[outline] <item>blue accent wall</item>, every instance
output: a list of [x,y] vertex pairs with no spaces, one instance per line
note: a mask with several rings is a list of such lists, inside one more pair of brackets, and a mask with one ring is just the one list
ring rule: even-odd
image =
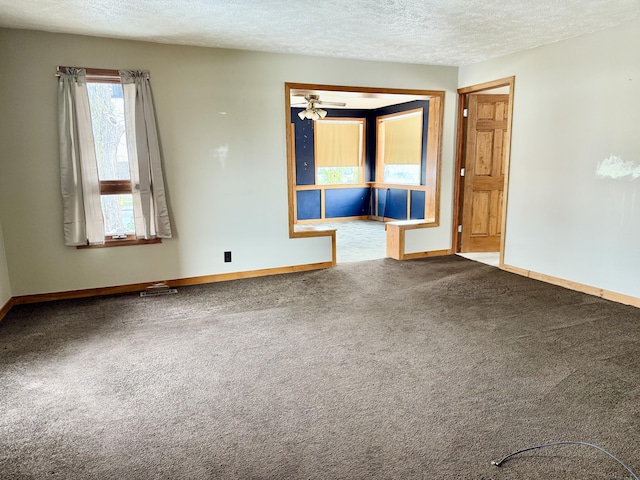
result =
[[366,130],[365,145],[365,161],[364,182],[374,182],[376,173],[376,119],[374,114],[370,110],[366,114],[366,125],[365,132]]
[[410,192],[411,198],[410,215],[410,219],[424,219],[425,209],[425,191],[417,190],[413,190]]
[[405,190],[389,188],[390,189],[378,189],[378,216],[383,217],[386,219],[403,220],[407,220],[407,191]]
[[386,195],[386,190],[384,189],[371,189],[373,190],[377,193],[377,197],[374,197],[377,199],[377,203],[376,208],[377,216],[382,217],[385,211]]
[[325,192],[325,218],[333,218],[357,216],[367,216],[369,212],[370,188],[352,188],[350,189],[327,189]]
[[308,119],[301,120],[296,114],[303,109],[292,108],[292,122],[294,123],[295,141],[296,179],[296,185],[315,185],[314,136],[313,121]]
[[408,192],[406,190],[392,189],[391,188],[386,207],[387,211],[386,214],[388,218],[403,220],[407,219],[407,196]]
[[321,194],[320,190],[302,190],[297,192],[297,220],[302,220],[321,219]]

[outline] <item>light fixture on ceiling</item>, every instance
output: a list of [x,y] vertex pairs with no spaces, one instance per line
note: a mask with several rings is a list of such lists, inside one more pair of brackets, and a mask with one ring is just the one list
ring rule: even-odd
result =
[[318,95],[306,94],[304,97],[306,101],[306,108],[298,113],[298,115],[302,120],[306,119],[317,120],[325,118],[327,115],[327,111],[317,107],[317,105],[322,104],[337,106],[343,106],[347,105],[343,102],[325,102],[320,100]]
[[325,118],[327,114],[327,111],[315,107],[310,104],[306,109],[299,112],[298,115],[302,120],[307,119],[316,120]]

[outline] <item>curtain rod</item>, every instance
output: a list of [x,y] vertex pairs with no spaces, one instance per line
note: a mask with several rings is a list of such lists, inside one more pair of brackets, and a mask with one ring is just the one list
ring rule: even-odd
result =
[[56,76],[59,77],[61,69],[75,68],[77,69],[81,68],[85,70],[87,75],[88,76],[103,77],[120,78],[119,70],[105,69],[90,68],[80,67],[58,66],[56,70]]

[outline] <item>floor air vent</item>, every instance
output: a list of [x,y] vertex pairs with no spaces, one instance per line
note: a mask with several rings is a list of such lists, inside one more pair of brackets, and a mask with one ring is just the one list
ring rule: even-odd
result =
[[148,286],[145,290],[140,292],[140,297],[153,296],[164,295],[169,294],[173,294],[177,293],[177,289],[169,287],[167,283],[161,282]]

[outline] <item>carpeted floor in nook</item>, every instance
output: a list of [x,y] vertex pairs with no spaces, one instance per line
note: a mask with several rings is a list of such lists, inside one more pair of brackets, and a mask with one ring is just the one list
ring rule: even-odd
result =
[[386,234],[384,222],[365,220],[348,220],[350,221],[330,222],[323,222],[315,225],[332,228],[336,228],[336,259],[337,263],[343,263],[370,260],[382,259],[386,257]]
[[0,324],[0,479],[486,479],[630,479],[623,467],[601,452],[581,446],[559,447],[525,453],[497,468],[489,463],[518,449],[549,441],[576,440],[600,445],[638,471],[640,467],[640,310],[532,280],[456,256],[399,262],[388,259],[340,264],[332,269],[180,288],[177,294],[143,299],[135,294],[15,306]]

